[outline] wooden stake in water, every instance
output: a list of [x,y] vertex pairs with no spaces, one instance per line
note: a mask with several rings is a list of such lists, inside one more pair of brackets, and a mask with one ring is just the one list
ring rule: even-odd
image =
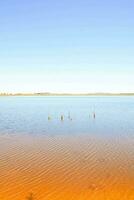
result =
[[65,120],[64,119],[64,116],[62,114],[61,116],[61,121]]
[[49,122],[51,119],[51,117],[49,115],[48,118]]
[[95,112],[94,111],[93,116],[95,120],[96,116]]

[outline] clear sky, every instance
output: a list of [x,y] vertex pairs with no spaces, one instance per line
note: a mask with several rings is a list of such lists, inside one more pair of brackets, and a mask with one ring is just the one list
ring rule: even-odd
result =
[[21,1],[15,0],[4,0],[0,2],[0,92],[84,92],[134,92],[134,0],[25,0]]

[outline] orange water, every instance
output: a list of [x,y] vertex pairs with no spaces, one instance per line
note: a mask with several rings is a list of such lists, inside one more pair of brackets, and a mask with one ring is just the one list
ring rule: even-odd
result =
[[96,138],[89,136],[63,136],[48,137],[42,136],[8,136],[0,136],[0,200],[25,200],[32,192],[33,196],[33,199],[42,200],[134,200],[134,146],[133,148],[134,140],[127,138],[120,138],[112,139]]

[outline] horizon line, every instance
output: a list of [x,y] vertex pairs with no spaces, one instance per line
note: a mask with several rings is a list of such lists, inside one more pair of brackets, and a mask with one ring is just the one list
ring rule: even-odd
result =
[[130,96],[128,95],[134,96],[134,92],[95,92],[79,93],[74,93],[66,92],[64,93],[60,92],[62,93],[48,92],[34,92],[36,93],[32,92],[31,93],[29,92],[18,92],[14,93],[6,92],[0,92],[0,96],[107,96],[105,95],[109,96],[124,95],[128,96],[126,95]]

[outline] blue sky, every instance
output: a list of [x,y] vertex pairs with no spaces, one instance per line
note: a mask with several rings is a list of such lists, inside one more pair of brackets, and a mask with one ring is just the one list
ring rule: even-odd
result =
[[134,50],[134,13],[133,15],[134,4],[133,0],[72,0],[25,0],[21,1],[15,0],[5,0],[0,2],[0,91],[3,92],[87,92],[134,92],[134,58],[133,54]]

